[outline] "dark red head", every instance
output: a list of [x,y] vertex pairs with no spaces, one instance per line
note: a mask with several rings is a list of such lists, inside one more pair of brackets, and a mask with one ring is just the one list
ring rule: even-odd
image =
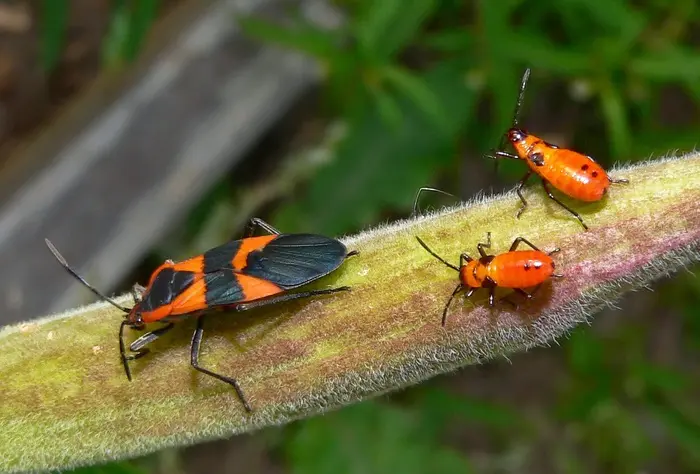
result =
[[529,135],[526,131],[519,128],[511,128],[507,133],[507,138],[510,142],[514,144],[523,141]]

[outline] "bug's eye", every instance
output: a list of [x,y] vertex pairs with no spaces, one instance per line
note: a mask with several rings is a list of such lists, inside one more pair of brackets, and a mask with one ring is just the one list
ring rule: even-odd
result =
[[518,142],[524,140],[525,136],[526,135],[524,131],[519,129],[514,128],[509,130],[508,135],[508,140],[511,142]]

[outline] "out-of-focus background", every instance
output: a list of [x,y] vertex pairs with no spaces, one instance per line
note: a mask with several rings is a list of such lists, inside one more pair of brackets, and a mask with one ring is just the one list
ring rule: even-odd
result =
[[[557,1],[357,0],[38,0],[0,2],[0,325],[23,321],[93,300],[92,296],[64,273],[43,245],[47,236],[88,279],[107,292],[124,292],[167,258],[185,258],[239,235],[248,217],[261,216],[284,231],[342,235],[409,214],[416,188],[431,183],[465,198],[513,186],[524,172],[523,164],[506,160],[496,173],[483,153],[496,146],[510,123],[521,74],[526,66],[534,68],[520,124],[548,140],[590,154],[606,166],[694,148],[700,136],[700,6],[695,0],[561,0]],[[557,345],[439,377],[423,385],[321,417],[228,440],[159,453],[131,462],[79,470],[83,473],[390,473],[700,473],[700,308],[700,281],[690,271],[629,297]],[[434,207],[455,202],[441,195],[423,202]]]

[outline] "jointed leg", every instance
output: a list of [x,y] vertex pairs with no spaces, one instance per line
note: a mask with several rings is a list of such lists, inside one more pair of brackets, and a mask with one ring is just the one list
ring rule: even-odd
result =
[[542,181],[543,186],[548,197],[554,201],[570,213],[577,218],[584,228],[586,230],[588,230],[588,226],[584,222],[579,214],[570,208],[560,201],[554,196],[549,188],[547,181],[543,180]]
[[413,206],[413,210],[411,216],[415,216],[418,212],[418,204],[421,194],[426,191],[437,192],[449,196],[454,197],[454,195],[436,188],[428,187],[421,187],[418,191],[415,198]]
[[517,155],[498,150],[492,153],[492,155],[486,155],[496,159],[497,159],[497,157],[513,159],[519,159],[521,158]]
[[608,177],[610,178],[609,179],[610,183],[615,184],[629,184],[629,180],[625,178],[617,178],[617,179]]
[[260,228],[271,234],[277,235],[281,233],[275,228],[260,218],[255,217],[250,219],[247,225],[244,233],[244,237],[247,238],[253,236],[255,232],[256,228]]
[[[147,349],[142,349],[147,345],[151,343],[167,332],[174,327],[174,323],[171,322],[162,327],[144,334],[131,343],[129,347],[129,350],[138,354],[138,356],[133,358],[141,357],[150,351]],[[128,359],[131,356],[127,356]]]
[[345,286],[337,288],[321,290],[316,290],[304,292],[282,294],[282,295],[247,303],[243,303],[235,305],[234,309],[238,311],[242,311],[264,306],[306,298],[313,296],[329,294],[344,291],[350,291],[350,287]]
[[522,193],[522,189],[532,173],[532,170],[528,170],[525,176],[521,179],[516,188],[516,192],[520,199],[522,203],[521,207],[516,214],[516,218],[519,218],[523,212],[524,212],[528,205]]
[[490,248],[491,246],[491,232],[487,232],[487,242],[485,243],[479,243],[477,244],[477,248],[481,257],[486,257],[487,255],[485,251],[484,252],[484,248]]
[[[531,247],[533,250],[540,251],[540,249],[535,246],[530,242],[526,239],[522,237],[517,237],[513,242],[511,246],[509,251],[515,251],[520,244],[522,243],[527,245]],[[558,249],[554,250],[558,252]]]
[[172,328],[175,324],[171,323],[158,329],[144,334],[137,339],[129,346],[129,350],[134,353],[127,355],[123,335],[124,328],[128,325],[128,321],[124,320],[121,324],[119,333],[120,353],[121,358],[128,380],[131,382],[132,378],[128,361],[135,360],[140,358],[146,355],[150,352],[148,348],[142,348],[146,345],[152,342]]
[[473,260],[468,254],[464,253],[463,252],[460,256],[460,267],[464,266],[465,265],[469,262]]
[[204,368],[199,365],[199,355],[203,332],[204,315],[197,319],[197,326],[192,338],[191,347],[191,364],[194,369],[208,375],[213,377],[230,385],[234,388],[246,411],[251,412],[252,410],[243,392],[236,379],[221,375]]

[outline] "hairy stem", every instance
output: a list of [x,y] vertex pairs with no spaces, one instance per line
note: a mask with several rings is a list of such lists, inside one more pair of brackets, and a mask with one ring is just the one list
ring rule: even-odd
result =
[[[539,184],[525,193],[530,205],[519,221],[513,217],[520,204],[514,192],[480,200],[446,211],[368,231],[345,240],[349,248],[361,252],[313,287],[351,285],[351,292],[239,314],[211,315],[205,332],[201,362],[204,367],[238,378],[255,411],[248,416],[229,386],[194,371],[189,365],[189,338],[194,328],[193,321],[183,322],[152,346],[152,354],[133,363],[134,382],[127,382],[120,364],[116,335],[122,314],[102,303],[0,330],[0,470],[5,472],[63,468],[137,456],[169,446],[180,446],[290,421],[403,387],[463,366],[550,342],[622,295],[700,259],[700,154],[657,160],[614,171],[612,176],[629,178],[629,185],[613,185],[604,202],[587,204],[565,201],[582,214],[591,229],[585,233],[577,221],[545,197]],[[484,240],[487,230],[493,233],[493,253],[505,252],[515,236],[523,236],[545,251],[560,246],[561,252],[554,255],[558,270],[566,277],[545,285],[534,300],[515,311],[507,306],[489,311],[484,292],[454,300],[445,329],[440,326],[442,308],[457,282],[457,274],[430,256],[414,239],[418,234],[435,252],[457,265],[461,251],[475,255],[475,244]]]

